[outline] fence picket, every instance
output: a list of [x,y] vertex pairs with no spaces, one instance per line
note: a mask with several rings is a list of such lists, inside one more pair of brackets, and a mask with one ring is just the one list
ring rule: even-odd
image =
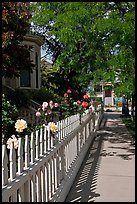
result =
[[28,135],[25,135],[25,168],[28,168],[30,160],[29,162],[29,159],[30,158],[29,151],[29,146]]
[[7,167],[8,163],[8,159],[6,145],[2,145],[2,186],[6,185],[8,182],[8,165]]
[[15,192],[11,197],[11,201],[13,202],[17,202],[17,192]]
[[20,175],[23,169],[23,151],[22,142],[22,138],[19,138],[18,141],[18,174]]
[[50,129],[48,125],[47,129],[48,133],[48,142],[47,140],[48,146],[48,150],[50,150]]
[[19,198],[19,202],[24,202],[24,185],[22,185],[19,189],[19,194],[18,192]]
[[[18,149],[14,149],[14,143],[11,144],[11,148],[8,154],[6,145],[2,145],[2,202],[27,202],[53,202],[51,201],[58,202],[55,198],[60,199],[60,194],[62,194],[62,191],[66,193],[63,188],[64,188],[64,183],[66,183],[68,175],[73,177],[72,172],[74,166],[86,145],[90,138],[92,138],[92,134],[99,127],[99,123],[102,116],[102,112],[98,112],[90,115],[88,111],[86,113],[82,114],[81,118],[82,120],[82,124],[79,123],[79,115],[72,116],[57,122],[58,130],[57,136],[59,143],[54,142],[52,133],[51,132],[49,126],[43,126],[42,128],[31,133],[30,140],[28,135],[25,136],[25,144],[23,143],[23,139],[21,138],[18,139]],[[55,148],[50,148],[55,146],[56,144]],[[9,168],[7,167],[9,162]],[[23,170],[27,169],[27,171]]]
[[47,151],[47,128],[48,127],[44,126],[44,153],[48,152]]
[[13,145],[13,141],[11,144],[9,159],[10,163],[10,177],[11,181],[15,178],[16,174],[16,153]]
[[31,163],[33,163],[35,159],[35,148],[34,137],[34,133],[32,131],[31,136],[30,147],[31,159]]
[[40,156],[44,155],[43,154],[43,127],[41,127],[40,130]]
[[40,158],[39,157],[39,130],[36,130],[35,134],[36,132],[36,159]]
[[40,181],[41,187],[40,189],[41,193],[41,202],[45,202],[46,198],[45,197],[45,170],[44,166],[42,166],[40,172],[40,177],[41,183]]

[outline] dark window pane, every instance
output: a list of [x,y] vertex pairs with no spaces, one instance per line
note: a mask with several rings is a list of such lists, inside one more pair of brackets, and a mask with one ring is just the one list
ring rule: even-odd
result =
[[109,90],[105,90],[105,97],[111,97],[111,92],[113,91]]
[[20,87],[30,87],[31,86],[30,75],[30,71],[28,70],[21,70],[20,75]]

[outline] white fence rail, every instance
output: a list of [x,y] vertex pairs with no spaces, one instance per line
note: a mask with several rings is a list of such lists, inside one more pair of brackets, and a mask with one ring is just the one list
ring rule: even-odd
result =
[[31,136],[26,135],[24,139],[19,137],[18,141],[19,143],[17,150],[13,146],[13,142],[10,150],[4,145],[2,145],[2,202],[63,202],[72,184],[78,170],[87,151],[92,139],[93,139],[100,120],[101,120],[102,116],[101,110],[97,110],[94,114],[88,111],[82,115],[82,121],[80,125],[79,120],[79,115],[72,116],[58,122],[57,123],[59,130],[55,138],[54,138],[49,129],[48,126],[44,126],[40,129],[30,135]]

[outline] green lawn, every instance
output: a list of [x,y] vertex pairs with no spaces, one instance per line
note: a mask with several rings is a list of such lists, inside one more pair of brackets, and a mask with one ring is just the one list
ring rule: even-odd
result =
[[130,118],[123,117],[122,120],[123,122],[126,126],[129,132],[135,141],[135,120],[133,120]]

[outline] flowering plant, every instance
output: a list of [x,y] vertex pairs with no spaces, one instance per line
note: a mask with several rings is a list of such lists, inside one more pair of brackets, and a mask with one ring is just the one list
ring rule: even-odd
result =
[[42,106],[40,109],[39,107],[36,113],[35,112],[37,119],[37,123],[41,121],[41,123],[43,123],[47,125],[48,123],[49,122],[54,120],[54,117],[58,114],[57,110],[58,112],[59,104],[56,102],[55,104],[52,100],[48,103],[49,102],[43,102]]
[[62,100],[61,105],[60,103],[61,110],[65,115],[65,117],[79,113],[81,116],[82,112],[83,114],[85,110],[89,108],[90,104],[89,99],[90,101],[90,97],[88,95],[84,95],[83,98],[83,100],[79,100],[75,101],[74,100],[72,97],[71,93],[72,93],[70,89],[69,88],[66,92],[65,94],[64,92],[64,98]]
[[17,149],[18,147],[18,139],[14,136],[16,135],[12,135],[11,138],[8,139],[6,145],[7,143],[7,148],[10,149],[11,149],[12,145],[13,142],[13,148]]
[[[14,126],[16,130],[18,133],[17,137],[18,136],[19,137],[21,132],[23,132],[23,130],[27,128],[27,124],[25,120],[21,119],[18,119],[15,124],[15,126]],[[10,149],[11,149],[12,145],[13,142],[13,148],[17,149],[18,147],[18,140],[16,136],[14,135],[13,135],[8,139],[6,145],[7,143],[7,148]]]
[[48,125],[50,129],[50,130],[53,134],[57,132],[58,131],[58,127],[57,126],[54,122],[49,122]]
[[23,132],[24,129],[27,128],[27,124],[25,120],[21,119],[18,119],[15,124],[16,131],[19,132],[17,133]]
[[72,93],[70,89],[69,88],[66,92],[65,94],[64,92],[64,97],[63,97],[61,102],[60,105],[60,109],[61,113],[63,113],[65,117],[68,117],[69,116],[77,113],[77,104],[72,97],[71,93]]
[[11,101],[8,101],[5,96],[5,94],[2,94],[2,128],[3,138],[3,142],[4,144],[9,137],[10,137],[13,132],[12,131],[14,130],[13,125],[17,116],[18,111],[16,106],[11,104]]

